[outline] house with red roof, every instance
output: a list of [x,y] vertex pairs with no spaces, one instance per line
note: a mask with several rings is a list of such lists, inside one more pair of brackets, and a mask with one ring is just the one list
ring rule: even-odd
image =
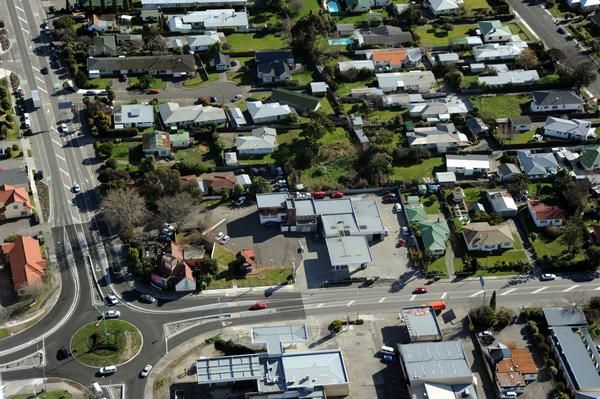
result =
[[25,188],[5,184],[0,187],[0,220],[7,220],[31,216],[33,212],[33,207],[30,201],[29,194]]
[[560,207],[553,205],[547,205],[539,200],[528,200],[528,209],[535,225],[539,228],[550,226],[560,226],[564,221],[565,216],[563,211]]
[[215,172],[211,173],[207,173],[203,174],[199,177],[200,183],[200,188],[203,194],[212,191],[213,194],[218,194],[225,190],[232,190],[238,183],[235,174],[232,172]]
[[187,261],[185,258],[184,247],[174,242],[170,242],[170,248],[166,248],[163,254],[159,258],[159,269],[162,275],[168,279],[175,279],[176,282],[174,286],[176,292],[196,291],[196,281],[190,263],[197,264],[196,260]]
[[41,282],[47,266],[47,262],[43,257],[38,240],[32,237],[26,236],[21,236],[13,242],[5,243],[1,245],[5,260],[10,266],[14,289],[19,295],[23,294],[26,287],[32,283]]

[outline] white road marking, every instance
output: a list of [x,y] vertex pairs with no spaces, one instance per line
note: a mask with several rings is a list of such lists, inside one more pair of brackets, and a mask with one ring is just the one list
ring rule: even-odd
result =
[[382,297],[378,302],[379,303],[381,303],[385,301],[386,297]]
[[27,34],[29,34],[29,31],[23,27],[21,27],[21,30],[25,32]]
[[62,143],[53,138],[52,139],[51,138],[52,142],[62,147]]
[[347,305],[347,306],[351,306],[352,304],[356,302],[356,300],[352,300],[348,302]]
[[572,286],[568,288],[563,290],[562,292],[568,292],[575,289],[579,287],[581,285],[575,285],[573,286]]
[[36,75],[35,78],[36,79],[41,82],[44,83],[45,83],[43,79],[40,77]]
[[414,294],[413,294],[410,299],[410,301],[413,301],[416,297],[418,295]]
[[55,154],[57,158],[61,159],[62,161],[66,161],[65,157],[61,156],[61,155],[57,153]]
[[514,288],[510,289],[500,294],[500,296],[508,295],[510,293],[516,290],[518,288]]
[[473,294],[469,295],[469,297],[474,297],[479,295],[485,292],[483,291],[485,290],[481,290]]
[[594,289],[594,290],[598,291],[596,290],[600,290],[600,287],[598,287]]
[[[43,87],[39,86],[38,85],[38,89],[46,94],[48,94],[47,89],[46,91]],[[42,82],[44,81],[40,79]]]
[[69,190],[70,192],[71,189],[68,185],[64,184],[63,184],[65,188]]
[[447,292],[444,292],[441,297],[440,299],[442,299],[442,300],[446,298],[447,296]]
[[321,303],[315,306],[316,308],[320,308],[324,306],[326,304],[323,303]]
[[[25,23],[26,24],[29,22],[24,18],[20,16],[18,16],[18,19]],[[22,29],[24,30],[23,27]]]
[[70,175],[68,172],[61,168],[58,169],[67,176],[71,176]]
[[24,13],[24,9],[16,5],[14,5],[16,9]]
[[534,294],[535,294],[547,289],[549,287],[542,287],[538,289],[536,289],[536,290],[531,293]]

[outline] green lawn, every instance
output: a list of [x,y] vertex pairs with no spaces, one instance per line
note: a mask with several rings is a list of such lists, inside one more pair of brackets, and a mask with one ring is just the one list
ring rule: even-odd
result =
[[331,144],[335,144],[349,142],[348,134],[344,128],[338,127],[333,131],[326,134],[321,138],[320,142],[324,145]]
[[328,99],[326,97],[321,100],[321,106],[318,111],[323,113],[326,115],[334,115],[335,113]]
[[312,74],[310,71],[305,71],[301,72],[297,72],[292,74],[292,79],[298,81],[298,83],[302,86],[308,85],[309,83],[313,81]]
[[516,145],[529,143],[534,141],[533,137],[536,133],[538,129],[534,129],[522,133],[518,133],[513,135],[509,138],[502,138],[503,144],[510,145]]
[[[150,85],[149,89],[165,89],[166,87],[166,83],[160,78],[155,78],[152,84]],[[128,82],[129,88],[134,89],[138,88],[138,84],[139,78],[137,77],[129,77]]]
[[445,256],[441,256],[436,259],[428,265],[426,269],[427,273],[433,273],[447,275],[447,270],[445,262]]
[[377,20],[376,14],[379,14],[382,20],[390,16],[386,8],[377,8],[368,12],[355,14],[351,14],[343,17],[336,17],[335,19],[336,23],[348,24],[351,23],[357,25],[364,21],[368,21],[370,17],[371,19]]
[[239,85],[250,85],[252,86],[256,84],[256,74],[255,57],[240,57],[235,59],[240,63],[240,67],[236,70],[228,71],[227,74],[227,79],[236,83]]
[[513,34],[518,34],[521,39],[524,40],[528,40],[529,38],[528,36],[521,27],[517,23],[513,22],[510,22],[506,24],[511,30]]
[[242,52],[268,50],[276,50],[286,48],[287,46],[286,40],[282,37],[274,34],[254,33],[234,33],[227,36],[226,37],[230,52]]
[[[273,154],[265,154],[267,155],[257,156],[250,158],[243,157],[238,156],[238,162],[243,165],[254,165],[271,164],[275,163],[275,159],[273,158]],[[299,137],[302,130],[300,129],[293,129],[283,133],[277,135],[277,144],[280,145],[291,142]]]
[[274,25],[278,23],[281,19],[281,17],[278,13],[266,11],[264,11],[254,15],[249,16],[249,23],[260,25],[264,24],[269,25]]
[[96,78],[92,79],[88,79],[88,88],[93,89],[104,89],[109,85],[113,86],[112,85],[112,79],[110,78]]
[[215,81],[219,79],[219,73],[213,72],[212,73],[208,73],[208,79],[206,79],[204,74],[202,73],[197,76],[191,78],[186,80],[183,82],[183,86],[189,88],[198,86],[206,82],[213,81]]
[[[528,262],[528,259],[525,253],[522,249],[514,249],[503,252],[499,255],[489,255],[472,253],[468,254],[477,258],[482,268],[476,271],[475,275],[504,275],[519,274],[513,270],[494,269],[494,265],[498,262],[502,262],[503,261],[507,263],[514,262]],[[460,272],[464,271],[464,265],[461,257],[455,257],[454,262],[455,272]]]
[[464,3],[464,7],[467,12],[472,10],[481,9],[492,9],[486,0],[465,0]]
[[[61,390],[59,391],[51,391],[47,392],[39,393],[35,396],[36,399],[70,399],[73,397],[71,393]],[[28,399],[35,398],[31,394],[27,393],[25,394],[19,394],[10,396],[9,399]]]
[[421,197],[420,200],[424,207],[427,214],[437,214],[441,213],[440,206],[436,195],[434,194],[429,194],[429,195]]
[[555,1],[557,2],[553,3],[552,7],[548,8],[548,9],[552,15],[556,18],[565,18],[567,14],[569,14],[571,11],[567,5],[564,2],[560,1]]
[[400,180],[406,182],[416,179],[421,182],[423,177],[432,177],[434,169],[438,168],[439,169],[445,164],[443,157],[434,157],[427,159],[418,164],[409,166],[394,166],[393,171],[392,180]]
[[134,141],[132,142],[127,142],[115,143],[113,149],[112,154],[112,158],[117,159],[117,165],[119,169],[127,169],[134,171],[138,169],[141,161],[143,157],[142,148],[142,143],[139,141]]
[[350,93],[352,89],[365,86],[369,86],[375,81],[375,77],[373,77],[366,80],[359,80],[352,82],[342,82],[338,83],[336,91],[338,95],[345,95]]
[[434,47],[441,46],[448,46],[451,40],[468,36],[468,32],[479,27],[474,24],[465,24],[463,25],[453,25],[453,29],[451,31],[447,31],[435,28],[430,25],[420,26],[415,29],[415,33],[419,36],[421,45],[426,45]]
[[305,0],[302,2],[303,6],[297,14],[293,16],[295,20],[297,20],[307,15],[311,12],[314,14],[318,14],[319,13],[321,9],[318,0]]
[[505,117],[522,115],[523,109],[531,99],[531,95],[494,95],[490,96],[485,96],[471,97],[469,98],[474,108],[477,109],[479,116],[485,120],[492,120]]

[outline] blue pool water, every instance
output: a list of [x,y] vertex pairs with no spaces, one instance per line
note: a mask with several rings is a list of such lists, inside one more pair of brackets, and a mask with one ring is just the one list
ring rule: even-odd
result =
[[331,0],[327,2],[328,9],[330,13],[339,13],[340,10],[339,5],[336,0]]
[[328,42],[329,45],[350,45],[354,43],[354,39],[342,38],[344,39],[329,39]]

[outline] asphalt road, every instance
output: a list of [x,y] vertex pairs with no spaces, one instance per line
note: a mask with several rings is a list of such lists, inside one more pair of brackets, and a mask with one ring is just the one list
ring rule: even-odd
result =
[[566,57],[562,62],[571,67],[584,63],[592,63],[595,72],[598,77],[587,89],[595,96],[600,96],[600,77],[598,71],[590,57],[581,53],[575,42],[566,40],[566,35],[560,34],[557,30],[558,26],[554,24],[552,17],[547,14],[541,6],[542,2],[535,0],[507,0],[510,6],[521,16],[540,38],[549,48],[557,48],[563,51]]

